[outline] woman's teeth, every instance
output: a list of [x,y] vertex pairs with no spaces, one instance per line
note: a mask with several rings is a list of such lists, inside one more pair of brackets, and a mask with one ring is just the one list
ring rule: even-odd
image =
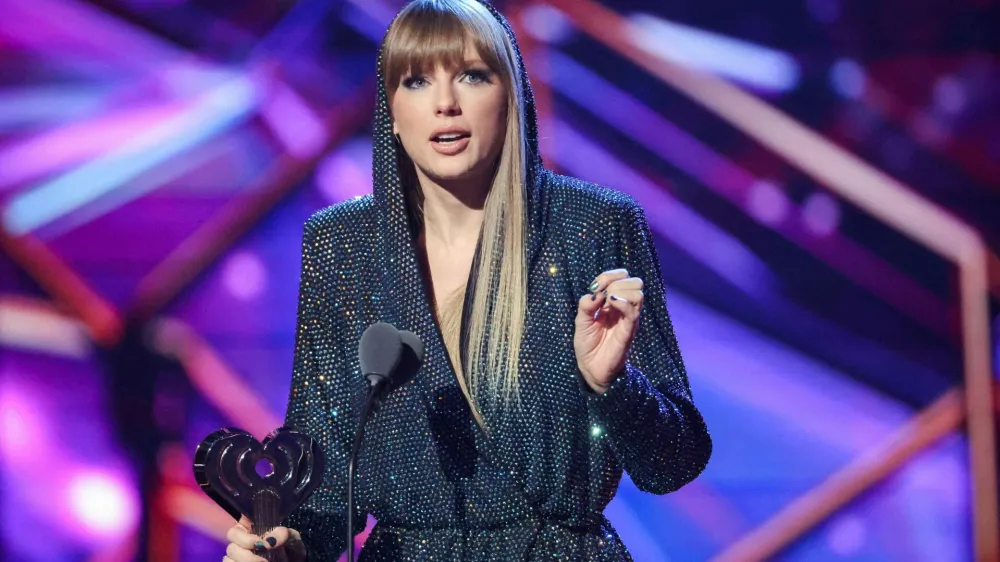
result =
[[468,135],[460,134],[445,134],[436,136],[433,140],[440,143],[449,143],[457,141],[463,138]]

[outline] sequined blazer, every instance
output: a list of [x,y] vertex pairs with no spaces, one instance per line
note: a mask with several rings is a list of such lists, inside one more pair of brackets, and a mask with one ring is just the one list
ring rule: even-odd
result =
[[[396,149],[379,60],[379,91],[373,139],[373,193],[317,211],[305,224],[293,373],[286,422],[312,434],[324,448],[328,468],[322,486],[285,523],[301,532],[312,562],[335,562],[346,547],[346,469],[364,392],[357,352],[360,335],[372,323],[383,321],[416,333],[427,346],[423,367],[410,381],[392,392],[369,420],[356,474],[355,532],[369,532],[359,558],[364,561],[462,560],[467,561],[566,560],[622,561],[632,559],[603,511],[615,493],[624,469],[640,490],[661,495],[678,489],[703,472],[713,447],[705,422],[695,406],[668,312],[661,271],[644,210],[625,193],[546,171],[538,154],[535,109],[530,85],[518,52],[522,76],[530,176],[527,198],[528,307],[519,367],[522,408],[505,412],[482,405],[481,412],[492,433],[488,437],[474,420],[447,355],[424,287],[408,210],[396,165]],[[626,368],[603,395],[592,394],[578,371],[572,344],[577,303],[598,273],[621,267],[645,281],[645,302]],[[370,530],[363,524],[369,513],[378,521]],[[490,7],[515,43],[508,23]]]

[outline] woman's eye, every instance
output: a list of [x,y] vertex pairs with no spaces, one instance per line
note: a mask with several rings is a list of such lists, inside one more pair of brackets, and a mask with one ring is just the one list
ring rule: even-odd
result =
[[491,73],[485,70],[472,69],[466,71],[464,74],[465,79],[470,83],[475,84],[486,83],[490,83]]
[[426,84],[426,80],[420,76],[411,76],[403,79],[403,86],[408,89],[413,89],[421,87]]

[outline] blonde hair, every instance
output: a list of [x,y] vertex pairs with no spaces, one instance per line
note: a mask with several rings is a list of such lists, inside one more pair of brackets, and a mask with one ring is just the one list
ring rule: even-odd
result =
[[[446,348],[458,374],[460,384],[478,422],[484,426],[479,407],[482,399],[507,405],[519,403],[518,363],[526,312],[527,275],[526,270],[526,187],[527,177],[522,84],[512,43],[498,20],[477,0],[418,0],[405,7],[390,27],[383,48],[385,88],[390,100],[404,77],[411,73],[430,71],[437,63],[452,69],[464,64],[466,43],[471,40],[483,61],[499,76],[508,93],[507,129],[503,147],[485,205],[481,239],[471,278],[473,289],[469,299],[461,289],[444,303],[437,303],[439,322]],[[399,172],[417,225],[422,225],[422,197],[413,162],[400,149]],[[467,332],[463,341],[462,317],[468,318]],[[480,393],[485,382],[485,396]]]

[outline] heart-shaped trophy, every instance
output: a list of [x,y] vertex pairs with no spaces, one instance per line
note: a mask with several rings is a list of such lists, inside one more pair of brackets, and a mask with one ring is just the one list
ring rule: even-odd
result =
[[[226,428],[213,432],[200,443],[194,456],[194,474],[199,485],[205,493],[237,520],[244,514],[252,523],[252,532],[260,537],[277,527],[289,514],[306,500],[320,484],[324,473],[324,460],[321,448],[315,440],[294,428],[285,426],[273,431],[260,443],[251,434],[240,429]],[[264,553],[266,559],[272,561],[286,561],[283,550]]]

